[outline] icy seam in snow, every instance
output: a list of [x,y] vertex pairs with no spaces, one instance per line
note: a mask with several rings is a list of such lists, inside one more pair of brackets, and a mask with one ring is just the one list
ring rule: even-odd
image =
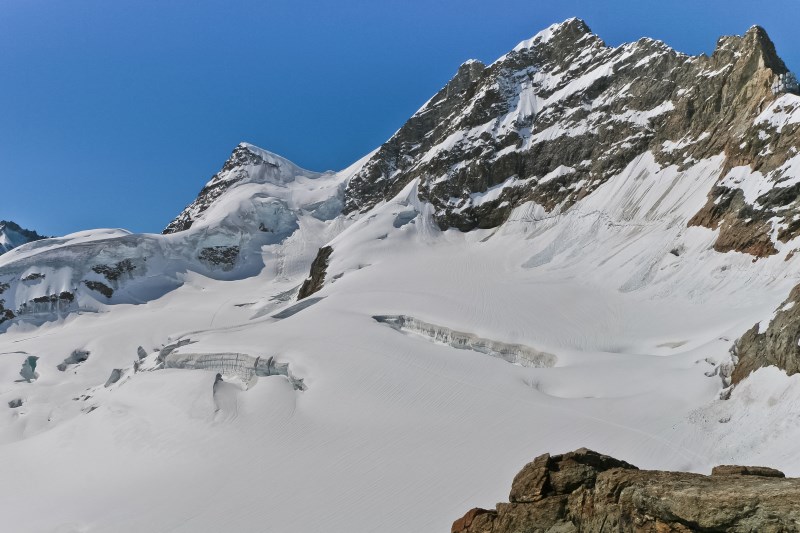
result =
[[537,350],[530,347],[518,344],[511,344],[484,338],[468,333],[456,331],[446,327],[428,323],[406,315],[377,315],[372,318],[380,323],[385,324],[398,331],[419,335],[435,342],[445,344],[458,349],[466,349],[489,355],[520,366],[542,368],[555,366],[557,359],[555,355]]
[[240,353],[181,353],[173,352],[164,357],[164,368],[197,369],[213,371],[225,376],[239,377],[243,382],[248,383],[260,377],[279,375],[285,376],[296,390],[306,390],[302,379],[295,378],[289,371],[289,363],[276,363],[273,357],[263,358]]

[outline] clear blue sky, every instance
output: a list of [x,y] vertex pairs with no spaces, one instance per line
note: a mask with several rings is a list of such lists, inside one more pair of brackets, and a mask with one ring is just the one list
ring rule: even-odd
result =
[[752,24],[764,25],[790,68],[800,65],[797,35],[800,7],[798,0],[660,0],[491,0],[216,0],[0,0],[0,219],[11,219],[40,232],[55,235],[96,227],[121,227],[136,231],[159,232],[197,193],[203,184],[216,172],[238,142],[245,140],[280,154],[311,170],[340,169],[382,143],[470,57],[490,62],[547,25],[576,15],[611,45],[646,37],[657,38],[686,53],[712,52],[718,35],[744,33]]

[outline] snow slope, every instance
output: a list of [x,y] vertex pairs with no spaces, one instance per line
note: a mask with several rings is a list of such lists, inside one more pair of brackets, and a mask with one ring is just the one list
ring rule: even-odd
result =
[[[431,206],[417,199],[415,184],[347,226],[334,240],[327,285],[304,306],[287,300],[286,293],[306,275],[299,269],[281,270],[272,245],[261,247],[265,265],[256,275],[230,281],[187,270],[176,289],[141,304],[120,303],[32,328],[16,322],[0,337],[2,401],[22,400],[22,406],[5,410],[0,425],[3,527],[13,531],[445,531],[463,508],[501,500],[514,473],[534,455],[586,446],[622,457],[642,467],[705,471],[719,462],[759,463],[800,475],[800,462],[793,444],[800,435],[793,411],[800,399],[793,379],[767,368],[756,373],[732,400],[722,401],[718,364],[726,362],[732,339],[769,313],[797,281],[797,268],[779,255],[753,262],[751,255],[714,252],[715,231],[685,225],[720,174],[717,159],[701,161],[688,169],[661,168],[646,154],[563,215],[549,214],[533,203],[520,208],[497,230],[442,231],[432,222]],[[231,373],[215,384],[215,372],[174,368],[151,370],[161,347],[180,340],[191,341],[173,354],[239,353],[284,362],[306,388],[299,391],[283,376],[266,376],[246,384]],[[515,365],[475,347],[447,344],[455,331],[553,354],[554,367]],[[414,331],[391,328],[373,317],[401,314],[435,326]],[[306,254],[307,242],[292,235],[281,244],[284,257]],[[29,355],[38,357],[35,382],[20,381],[20,366]],[[56,367],[75,350],[89,351],[88,359],[61,371]]]

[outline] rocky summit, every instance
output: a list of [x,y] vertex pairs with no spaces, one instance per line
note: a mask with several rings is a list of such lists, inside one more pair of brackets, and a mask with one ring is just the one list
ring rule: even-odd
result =
[[[505,222],[516,206],[533,200],[552,213],[562,212],[596,190],[644,152],[651,152],[660,164],[688,168],[701,159],[723,154],[720,180],[709,193],[708,202],[689,223],[720,230],[715,247],[718,251],[738,250],[758,256],[776,253],[776,241],[787,242],[799,234],[797,195],[800,187],[791,169],[798,161],[795,145],[800,135],[795,100],[780,96],[798,88],[780,83],[788,71],[764,29],[754,26],[742,36],[722,37],[712,56],[686,56],[658,41],[646,39],[610,48],[580,19],[572,19],[544,30],[488,66],[473,60],[462,65],[453,79],[380,148],[349,183],[346,192],[346,211],[366,211],[417,178],[420,196],[436,206],[435,218],[442,228],[492,228]],[[751,191],[743,186],[744,179],[761,181],[759,190]]]
[[785,533],[800,531],[800,478],[787,479],[782,472],[771,468],[726,465],[714,468],[710,476],[691,473],[641,470],[623,461],[584,448],[562,455],[541,455],[522,469],[513,480],[508,503],[499,503],[494,510],[474,508],[453,523],[451,533],[683,533],[698,532]]

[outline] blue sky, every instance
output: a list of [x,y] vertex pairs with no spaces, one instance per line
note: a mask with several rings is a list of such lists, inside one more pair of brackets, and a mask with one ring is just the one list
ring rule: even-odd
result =
[[247,140],[313,170],[340,169],[382,143],[470,57],[490,62],[547,25],[574,16],[582,17],[608,44],[615,45],[649,35],[687,53],[712,52],[718,35],[744,33],[752,24],[764,25],[790,68],[800,68],[800,52],[795,37],[800,5],[796,0],[591,1],[443,0],[320,0],[316,1],[176,0],[0,0],[0,219],[10,219],[52,236],[95,227],[121,227],[136,231],[159,232],[193,197],[220,167],[238,141]]

